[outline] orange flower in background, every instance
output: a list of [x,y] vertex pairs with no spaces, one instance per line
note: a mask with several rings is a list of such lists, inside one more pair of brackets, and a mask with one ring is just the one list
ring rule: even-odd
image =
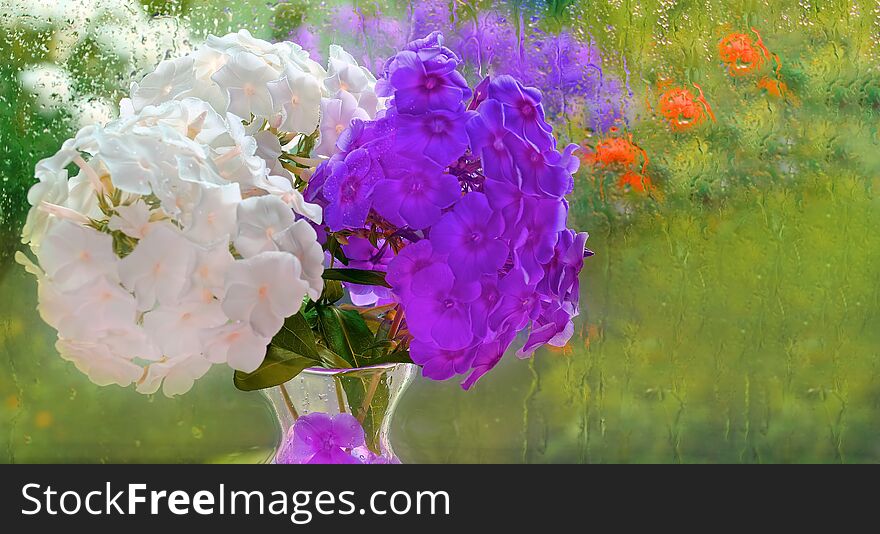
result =
[[772,57],[776,65],[775,72],[775,77],[765,76],[758,80],[757,87],[765,92],[770,96],[783,99],[797,106],[800,102],[798,98],[790,92],[788,85],[783,81],[781,72],[782,68],[782,64],[777,54],[773,54]]
[[751,31],[756,35],[757,39],[753,41],[749,35],[740,33],[732,33],[723,38],[719,45],[719,53],[722,61],[727,65],[728,71],[732,76],[746,76],[758,70],[771,56],[763,41],[759,32],[752,27]]
[[619,131],[617,127],[612,127],[608,132],[612,135],[605,138],[597,144],[594,151],[588,147],[584,158],[587,164],[593,165],[597,164],[603,167],[618,166],[626,168],[636,163],[641,156],[643,169],[649,164],[647,153],[633,141],[632,134],[625,136],[615,136]]
[[[588,165],[597,165],[604,168],[619,168],[624,171],[618,183],[620,190],[644,193],[651,189],[651,181],[645,173],[650,162],[646,151],[633,141],[631,134],[624,136],[608,137],[600,141],[596,146],[595,150],[588,152],[584,159]],[[640,173],[632,169],[640,163]],[[617,129],[613,128],[609,131],[613,134],[617,133]],[[604,192],[600,185],[600,191]]]
[[770,95],[776,97],[784,98],[788,90],[787,86],[784,82],[765,76],[759,80],[757,84],[759,88],[765,91]]
[[702,88],[694,82],[694,87],[700,92],[696,97],[688,88],[674,88],[667,91],[660,96],[660,112],[667,120],[673,130],[679,132],[687,130],[705,121],[706,115],[716,122],[715,117],[711,107],[706,100]]
[[646,193],[652,190],[652,183],[650,178],[646,175],[635,172],[631,170],[622,175],[618,183],[618,187],[623,190],[627,190],[639,193]]
[[626,167],[630,165],[634,164],[641,151],[641,149],[628,139],[617,137],[613,137],[602,140],[597,146],[593,157],[595,162],[604,166],[619,165]]

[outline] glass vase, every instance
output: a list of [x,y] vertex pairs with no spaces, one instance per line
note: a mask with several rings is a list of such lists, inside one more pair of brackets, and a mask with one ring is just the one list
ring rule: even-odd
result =
[[[281,428],[281,442],[270,460],[274,463],[344,463],[331,461],[289,461],[290,455],[285,452],[285,447],[289,447],[296,433],[304,430],[296,424],[316,419],[307,417],[316,414],[325,414],[316,417],[320,420],[344,421],[354,427],[356,422],[363,430],[364,442],[355,447],[350,443],[330,443],[338,458],[345,459],[345,455],[349,455],[356,461],[347,463],[400,463],[392,447],[391,426],[392,418],[401,396],[416,374],[417,366],[407,363],[396,363],[370,367],[346,369],[308,368],[288,382],[265,391],[272,404]],[[332,437],[320,436],[316,440],[332,441]],[[348,414],[338,418],[338,414]]]

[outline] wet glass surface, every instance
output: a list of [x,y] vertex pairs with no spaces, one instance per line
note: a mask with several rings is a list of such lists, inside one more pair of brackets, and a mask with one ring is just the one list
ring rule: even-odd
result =
[[[878,125],[880,110],[880,6],[874,1],[781,3],[752,0],[537,2],[382,3],[175,2],[122,0],[60,1],[6,0],[0,14],[0,257],[0,462],[235,462],[262,461],[277,441],[276,422],[261,394],[236,391],[229,370],[217,366],[186,395],[172,399],[116,387],[98,388],[54,351],[55,333],[36,314],[36,282],[13,262],[36,161],[51,154],[81,125],[112,116],[127,87],[163,58],[184,54],[208,34],[246,28],[261,38],[306,40],[313,34],[344,45],[373,66],[411,35],[413,19],[463,35],[473,26],[487,32],[513,29],[524,51],[542,50],[547,59],[566,55],[560,32],[596,51],[575,60],[588,74],[569,84],[569,72],[554,61],[535,66],[532,75],[553,102],[552,120],[562,139],[584,145],[584,159],[571,200],[573,227],[592,233],[588,246],[596,252],[581,275],[583,312],[570,345],[559,352],[542,349],[534,360],[519,361],[512,354],[468,393],[454,383],[417,379],[402,401],[395,420],[395,451],[408,462],[880,462],[880,224]],[[471,65],[469,81],[502,66],[485,53]],[[675,101],[675,90],[691,95]]]

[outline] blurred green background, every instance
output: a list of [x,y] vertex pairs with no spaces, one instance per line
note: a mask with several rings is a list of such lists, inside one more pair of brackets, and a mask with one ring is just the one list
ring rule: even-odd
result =
[[[875,1],[645,0],[565,0],[546,2],[455,2],[458,8],[506,11],[550,32],[562,28],[592,37],[603,53],[606,74],[628,80],[633,93],[623,134],[647,152],[652,189],[646,194],[618,190],[619,169],[583,165],[571,198],[573,227],[591,232],[591,257],[582,275],[583,313],[570,346],[564,351],[541,350],[533,361],[520,361],[511,355],[468,393],[455,384],[418,379],[402,401],[394,424],[394,448],[407,462],[880,462],[880,198],[880,138],[880,14]],[[271,411],[261,395],[234,390],[229,370],[217,367],[182,398],[144,397],[131,390],[96,387],[54,352],[54,333],[36,315],[36,283],[12,262],[36,161],[53,153],[81,124],[109,114],[128,86],[163,57],[183,54],[207,35],[245,28],[262,38],[280,39],[304,21],[326,31],[325,42],[345,38],[326,23],[327,3],[95,0],[86,1],[0,0],[0,217],[0,246],[0,462],[244,462],[265,460],[278,438]],[[757,86],[757,77],[731,78],[718,55],[718,42],[732,32],[747,32],[758,28],[768,49],[779,56],[780,72],[765,64],[766,75],[787,85],[785,95]],[[657,97],[669,83],[680,88],[700,84],[717,118],[675,133],[657,112]],[[599,135],[557,124],[568,140],[595,147]],[[406,17],[410,4],[381,2],[386,13]]]

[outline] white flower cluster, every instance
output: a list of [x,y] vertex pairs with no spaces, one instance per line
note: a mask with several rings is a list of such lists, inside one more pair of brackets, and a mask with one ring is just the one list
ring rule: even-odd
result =
[[382,104],[375,94],[375,77],[339,46],[331,45],[327,70],[310,58],[308,52],[292,42],[269,43],[253,37],[245,30],[222,37],[209,36],[205,43],[190,55],[161,62],[155,71],[131,87],[131,105],[135,111],[172,99],[196,97],[209,102],[220,114],[231,113],[259,127],[265,124],[283,131],[311,134],[320,128],[320,140],[315,150],[319,156],[333,155],[338,137],[353,118],[371,119]]
[[[58,331],[57,350],[99,385],[135,385],[141,393],[163,392],[170,396],[186,392],[214,364],[224,364],[249,373],[261,365],[267,345],[287,317],[297,312],[306,296],[315,300],[321,295],[324,254],[309,220],[321,222],[321,208],[304,202],[298,188],[308,176],[310,157],[293,157],[305,166],[282,165],[279,159],[287,144],[325,127],[323,119],[342,120],[321,110],[336,101],[355,99],[356,109],[370,117],[378,104],[372,91],[373,79],[339,48],[335,50],[327,73],[292,43],[268,44],[242,32],[221,38],[210,37],[207,45],[186,58],[166,61],[132,89],[131,99],[123,102],[122,117],[105,125],[85,126],[53,156],[38,163],[35,173],[38,180],[29,193],[30,209],[22,240],[30,244],[36,263],[19,252],[18,259],[39,281],[39,310],[43,319]],[[67,169],[79,169],[71,178]]]

